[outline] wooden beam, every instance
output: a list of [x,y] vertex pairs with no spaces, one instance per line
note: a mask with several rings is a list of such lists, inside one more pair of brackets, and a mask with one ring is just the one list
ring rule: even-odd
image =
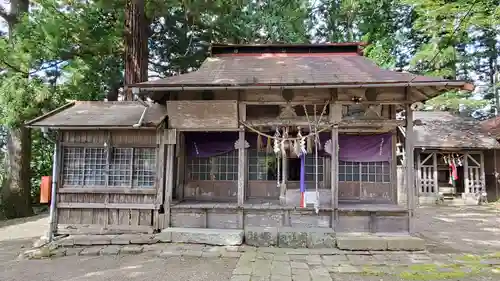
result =
[[434,193],[435,195],[439,195],[439,191],[438,174],[438,164],[437,153],[433,152],[435,153],[432,153],[433,157],[433,173],[434,189]]
[[486,192],[486,184],[485,175],[484,158],[484,154],[481,150],[480,155],[480,176],[481,188],[482,192]]
[[124,203],[67,203],[60,202],[58,205],[58,209],[126,209],[149,210],[156,210],[157,206],[154,204],[146,204]]
[[[405,142],[406,164],[406,174],[408,190],[408,199],[407,205],[409,213],[409,233],[412,234],[414,233],[414,223],[415,197],[414,157],[414,144],[413,115],[413,111],[409,103],[406,107],[406,137]],[[409,88],[405,88],[405,93],[408,97],[410,94]]]
[[141,188],[119,187],[88,187],[84,186],[82,187],[64,187],[59,189],[57,193],[68,194],[137,194],[150,195],[157,194],[156,190],[152,188]]
[[[302,105],[324,104],[328,101],[326,100],[300,101],[293,101],[289,102],[285,101],[268,101],[262,100],[264,101],[241,101],[242,104],[251,105],[293,105],[291,106]],[[359,104],[370,105],[379,105],[402,104],[411,104],[415,102],[414,100],[391,100],[369,101],[361,101],[357,102],[349,100],[337,100],[336,103],[343,105]]]
[[155,231],[152,226],[144,226],[122,225],[108,225],[105,227],[101,225],[93,224],[57,224],[57,233],[62,235],[67,234],[71,235],[84,234],[119,234],[142,233],[151,234]]
[[[343,120],[339,122],[337,120],[325,121],[321,121],[318,128],[324,128],[331,127],[336,124],[343,128],[358,127],[374,127],[378,128],[382,127],[391,128],[391,129],[405,124],[405,120],[393,120],[385,119],[365,120],[358,119],[354,120]],[[265,118],[255,120],[248,120],[245,122],[248,126],[255,127],[263,127],[286,126],[286,125],[293,126],[300,126],[306,128],[310,125],[309,124],[306,118],[302,118],[297,118],[289,119]]]

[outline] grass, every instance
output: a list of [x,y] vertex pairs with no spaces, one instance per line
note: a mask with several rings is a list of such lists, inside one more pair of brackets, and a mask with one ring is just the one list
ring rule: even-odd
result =
[[377,276],[392,275],[399,276],[400,280],[430,281],[445,280],[465,280],[469,277],[481,274],[486,273],[491,269],[491,272],[500,274],[500,267],[496,265],[490,265],[481,261],[492,259],[500,259],[500,252],[495,253],[482,256],[467,254],[456,258],[456,261],[449,264],[415,264],[405,267],[401,266],[392,268],[389,270],[381,270],[381,267],[370,266],[364,267],[359,274],[365,276]]

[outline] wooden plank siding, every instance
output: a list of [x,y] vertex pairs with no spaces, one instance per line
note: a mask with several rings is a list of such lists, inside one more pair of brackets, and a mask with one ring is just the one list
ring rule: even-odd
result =
[[[162,196],[163,188],[163,176],[158,171],[159,166],[164,166],[164,149],[161,149],[161,138],[157,144],[158,136],[162,137],[163,126],[159,126],[158,131],[152,130],[142,130],[138,129],[126,130],[62,131],[62,145],[61,158],[64,157],[63,152],[65,147],[74,148],[79,147],[108,148],[155,148],[156,166],[154,173],[155,174],[153,187],[113,186],[81,185],[77,186],[65,184],[64,179],[64,167],[62,162],[57,194],[57,234],[82,234],[87,233],[92,234],[115,233],[150,233],[157,227],[158,213],[162,200],[157,197]],[[105,173],[105,182],[108,183],[110,157],[108,151],[108,156]],[[133,166],[133,158],[128,165]]]

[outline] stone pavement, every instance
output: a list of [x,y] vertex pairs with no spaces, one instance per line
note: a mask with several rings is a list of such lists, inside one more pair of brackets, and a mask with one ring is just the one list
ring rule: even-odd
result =
[[487,252],[500,252],[500,210],[491,205],[486,206],[455,206],[451,207],[441,206],[429,206],[421,207],[416,210],[415,228],[421,238],[424,238],[428,243],[427,250],[434,252],[460,252],[475,253],[479,254]]
[[220,247],[197,245],[173,244],[162,244],[138,246],[134,245],[115,245],[61,249],[57,249],[55,258],[38,260],[17,260],[18,253],[30,247],[32,240],[14,240],[17,232],[22,237],[43,235],[46,227],[39,219],[15,225],[0,225],[0,280],[17,281],[25,280],[44,281],[124,281],[167,280],[171,281],[184,280],[197,281],[230,280],[234,281],[277,280],[387,281],[406,280],[450,280],[473,281],[500,280],[500,218],[498,210],[477,205],[476,207],[424,207],[417,210],[416,230],[428,241],[427,252],[351,252],[332,249],[292,249],[240,247]]

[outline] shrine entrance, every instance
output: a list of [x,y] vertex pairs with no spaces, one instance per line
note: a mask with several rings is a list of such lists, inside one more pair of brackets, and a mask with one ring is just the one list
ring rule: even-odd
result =
[[484,173],[484,157],[483,152],[458,152],[430,151],[420,151],[417,155],[417,189],[420,204],[433,204],[440,200],[466,199],[468,197],[477,197],[485,190]]

